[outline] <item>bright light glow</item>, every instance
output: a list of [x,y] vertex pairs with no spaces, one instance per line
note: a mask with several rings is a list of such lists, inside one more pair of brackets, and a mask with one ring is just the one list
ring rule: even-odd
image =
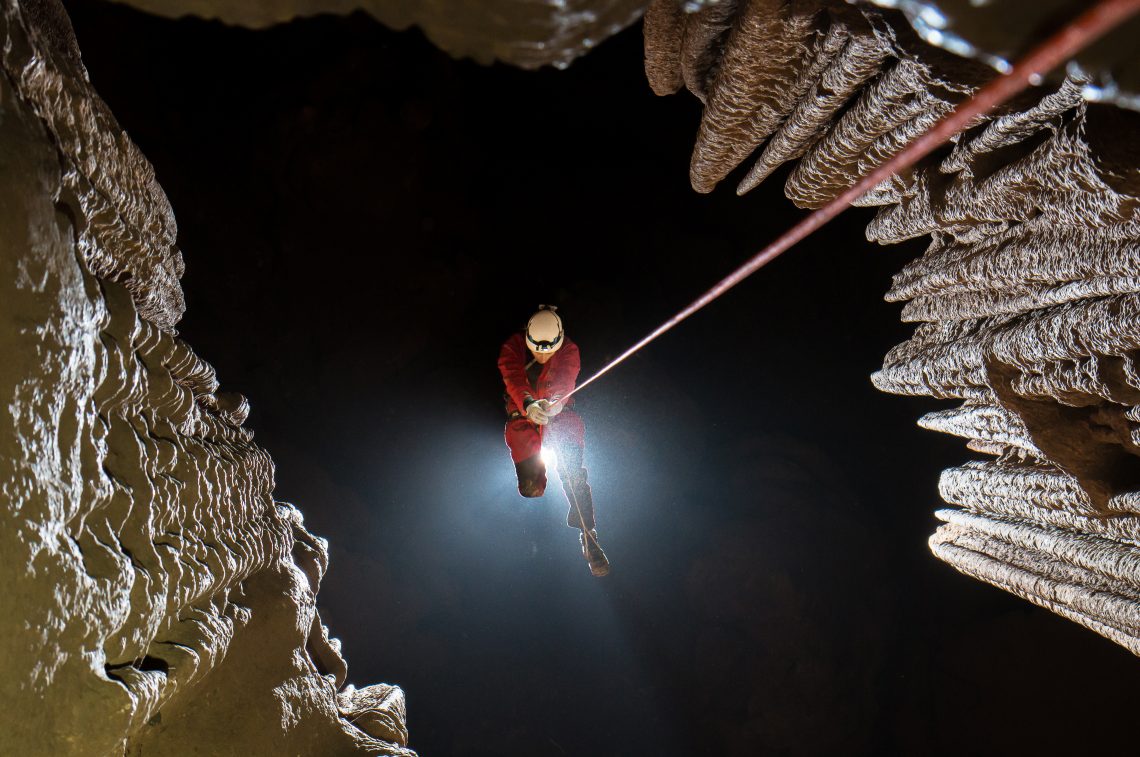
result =
[[543,447],[541,450],[541,457],[545,465],[549,468],[554,468],[556,465],[556,456],[553,450],[549,448]]

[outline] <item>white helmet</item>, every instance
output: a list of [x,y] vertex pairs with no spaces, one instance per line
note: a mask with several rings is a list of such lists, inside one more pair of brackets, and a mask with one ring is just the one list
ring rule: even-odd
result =
[[563,336],[563,327],[560,317],[555,312],[557,308],[553,306],[540,305],[538,310],[528,321],[526,332],[526,339],[529,348],[538,353],[552,353],[556,351],[562,346]]

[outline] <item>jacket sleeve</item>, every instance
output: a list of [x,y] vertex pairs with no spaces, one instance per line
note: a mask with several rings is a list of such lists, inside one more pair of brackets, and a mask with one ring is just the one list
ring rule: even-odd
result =
[[526,373],[526,365],[529,354],[520,337],[516,335],[506,341],[502,346],[498,362],[498,366],[504,382],[507,393],[520,412],[525,412],[526,399],[531,397],[532,391]]
[[551,398],[564,396],[574,389],[580,370],[580,357],[578,348],[575,343],[567,341],[552,360],[553,364],[543,383],[539,388],[541,397]]

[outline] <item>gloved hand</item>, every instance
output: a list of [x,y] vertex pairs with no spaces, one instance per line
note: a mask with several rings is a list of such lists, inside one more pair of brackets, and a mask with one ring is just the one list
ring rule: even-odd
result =
[[564,404],[558,400],[558,398],[552,399],[543,399],[538,402],[542,404],[542,409],[550,419],[552,419],[557,416],[564,408]]
[[535,401],[528,405],[526,411],[526,418],[537,425],[546,425],[550,420],[550,416],[542,406],[542,401]]

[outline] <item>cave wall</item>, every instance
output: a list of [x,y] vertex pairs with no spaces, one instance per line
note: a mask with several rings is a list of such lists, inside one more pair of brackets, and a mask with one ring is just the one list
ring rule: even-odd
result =
[[328,562],[326,544],[306,531],[299,510],[273,499],[273,462],[243,425],[249,409],[244,397],[220,391],[214,372],[174,331],[184,308],[174,216],[148,165],[89,85],[66,15],[58,2],[4,0],[0,22],[0,298],[0,395],[7,410],[0,425],[0,642],[3,752],[23,755],[164,754],[194,755],[335,754],[408,755],[403,693],[383,683],[361,689],[346,684],[347,666],[316,612],[315,597]]
[[[862,196],[857,205],[879,208],[866,236],[883,244],[929,236],[929,249],[897,274],[887,299],[904,303],[902,318],[917,325],[913,338],[891,350],[873,380],[882,391],[955,400],[957,407],[926,415],[919,425],[961,437],[980,458],[943,472],[939,492],[953,506],[936,512],[943,524],[929,540],[933,553],[959,570],[1063,615],[1140,654],[1140,154],[1140,114],[1089,101],[1089,81],[1080,74],[1024,94],[976,123],[949,146]],[[705,104],[689,172],[694,189],[707,193],[747,162],[736,189],[741,195],[791,162],[784,192],[800,207],[819,208],[882,164],[996,74],[992,68],[924,44],[902,15],[825,0],[726,0],[689,14],[670,0],[656,0],[645,13],[646,71],[654,91],[665,96],[685,87]]]

